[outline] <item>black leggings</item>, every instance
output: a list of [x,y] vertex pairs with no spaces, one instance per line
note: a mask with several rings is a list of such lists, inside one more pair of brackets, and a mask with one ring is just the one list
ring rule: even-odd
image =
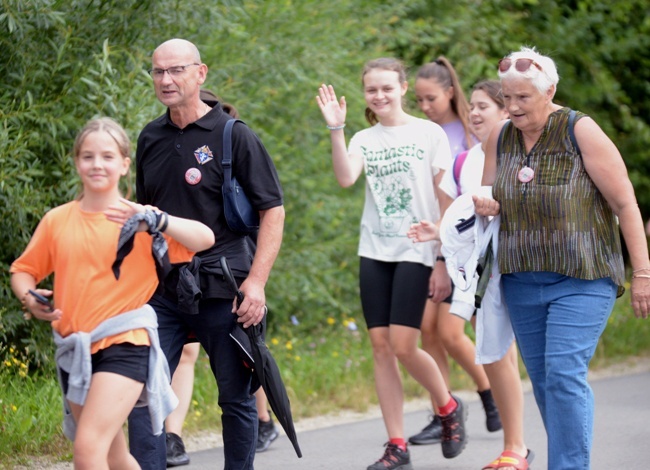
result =
[[368,328],[379,327],[386,327],[392,324],[407,326],[419,329],[421,324],[424,309],[427,297],[431,268],[422,264],[410,262],[386,262],[360,257],[360,292],[363,314]]

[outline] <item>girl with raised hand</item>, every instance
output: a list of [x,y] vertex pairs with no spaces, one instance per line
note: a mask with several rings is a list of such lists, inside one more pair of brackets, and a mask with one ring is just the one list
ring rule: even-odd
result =
[[439,247],[433,242],[415,245],[405,236],[411,221],[440,216],[440,209],[435,194],[443,174],[451,165],[450,149],[444,130],[432,122],[409,115],[404,111],[402,101],[408,87],[404,67],[397,59],[383,58],[367,62],[362,73],[362,84],[367,107],[366,117],[371,126],[356,133],[347,147],[344,132],[347,109],[345,98],[338,100],[332,85],[322,85],[316,99],[331,135],[333,168],[337,180],[342,187],[350,187],[365,173],[366,194],[358,253],[360,257],[360,290],[362,307],[373,350],[376,388],[389,441],[383,456],[368,470],[411,469],[410,456],[404,436],[403,409],[403,389],[399,367],[399,363],[439,402],[443,428],[442,449],[445,458],[457,457],[466,446],[465,423],[467,411],[461,399],[450,394],[438,367],[432,357],[418,347],[419,329],[431,279],[432,289],[445,298],[450,292],[450,281],[443,263],[435,263]]
[[[59,377],[64,395],[64,433],[74,441],[74,466],[79,469],[140,468],[128,450],[122,427],[129,413],[139,400],[148,404],[152,414],[153,432],[161,434],[164,419],[178,402],[169,385],[169,369],[158,343],[156,314],[147,302],[158,285],[157,268],[171,262],[189,261],[195,252],[206,249],[214,244],[214,233],[206,226],[198,222],[170,216],[155,209],[131,202],[121,197],[119,182],[130,171],[130,142],[123,128],[108,117],[90,120],[77,136],[73,151],[76,168],[82,183],[82,193],[79,198],[50,210],[41,220],[26,249],[11,267],[11,286],[26,311],[26,318],[34,317],[51,322],[58,350],[56,354]],[[37,289],[37,284],[54,273],[54,290]],[[40,303],[31,291],[46,297],[54,296],[52,308]],[[121,263],[116,262],[118,248],[123,249]],[[131,227],[131,237],[121,229]]]

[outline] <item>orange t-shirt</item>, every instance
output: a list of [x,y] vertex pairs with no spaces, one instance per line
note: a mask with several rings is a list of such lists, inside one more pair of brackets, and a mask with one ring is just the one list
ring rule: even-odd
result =
[[[133,249],[123,262],[120,271],[120,279],[116,280],[111,268],[116,256],[118,240],[121,226],[108,220],[104,214],[82,211],[78,201],[72,201],[51,210],[43,217],[24,252],[11,266],[10,273],[24,272],[32,275],[38,282],[54,272],[54,306],[63,312],[60,320],[52,322],[52,327],[63,337],[75,332],[90,332],[103,321],[111,317],[140,307],[147,303],[156,289],[158,282],[155,265],[151,249],[152,239],[147,232],[138,232],[135,237]],[[137,345],[149,345],[148,335],[144,329],[137,329],[103,339],[92,344],[92,354],[113,344],[128,342]],[[194,253],[169,237],[165,237],[169,246],[170,262],[175,263],[190,261]]]

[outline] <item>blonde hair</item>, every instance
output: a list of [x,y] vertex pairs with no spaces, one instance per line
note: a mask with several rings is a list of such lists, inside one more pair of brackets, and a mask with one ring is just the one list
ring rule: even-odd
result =
[[[123,159],[131,158],[131,142],[125,130],[114,120],[108,117],[94,118],[87,122],[77,135],[73,147],[73,157],[76,161],[79,157],[82,146],[86,138],[91,134],[97,132],[104,132],[111,136],[117,145],[120,153]],[[131,174],[130,168],[126,175],[127,185],[126,194],[126,198],[131,197]],[[77,199],[83,198],[83,187]]]

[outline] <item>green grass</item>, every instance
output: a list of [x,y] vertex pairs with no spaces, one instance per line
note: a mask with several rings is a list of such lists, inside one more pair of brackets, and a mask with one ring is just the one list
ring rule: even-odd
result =
[[0,468],[11,468],[16,464],[28,464],[27,457],[35,455],[51,455],[59,459],[70,459],[72,454],[72,445],[64,437],[61,430],[62,418],[62,401],[60,389],[56,380],[39,375],[32,377],[12,374],[11,368],[4,363],[0,372],[0,380],[2,387],[0,394]]
[[[320,327],[307,331],[288,322],[269,331],[267,342],[280,367],[290,396],[294,418],[299,419],[343,410],[364,411],[376,402],[371,351],[367,333],[361,325],[356,332],[348,328],[351,321],[362,324],[362,318],[349,318],[343,321],[325,317]],[[59,388],[55,380],[44,375],[28,376],[19,357],[0,365],[0,377],[2,385],[0,392],[0,462],[7,467],[27,462],[28,456],[47,456],[54,460],[70,460],[72,445],[61,436],[61,401]],[[636,319],[631,310],[627,292],[617,303],[595,354],[592,369],[601,368],[624,360],[630,356],[650,356],[650,322]],[[186,421],[186,433],[191,434],[206,430],[218,430],[220,426],[220,411],[218,407],[216,386],[206,357],[202,354],[197,363],[194,396]],[[457,365],[452,362],[452,389],[472,389],[471,381]],[[404,373],[405,394],[407,398],[421,398],[425,396],[420,386]]]

